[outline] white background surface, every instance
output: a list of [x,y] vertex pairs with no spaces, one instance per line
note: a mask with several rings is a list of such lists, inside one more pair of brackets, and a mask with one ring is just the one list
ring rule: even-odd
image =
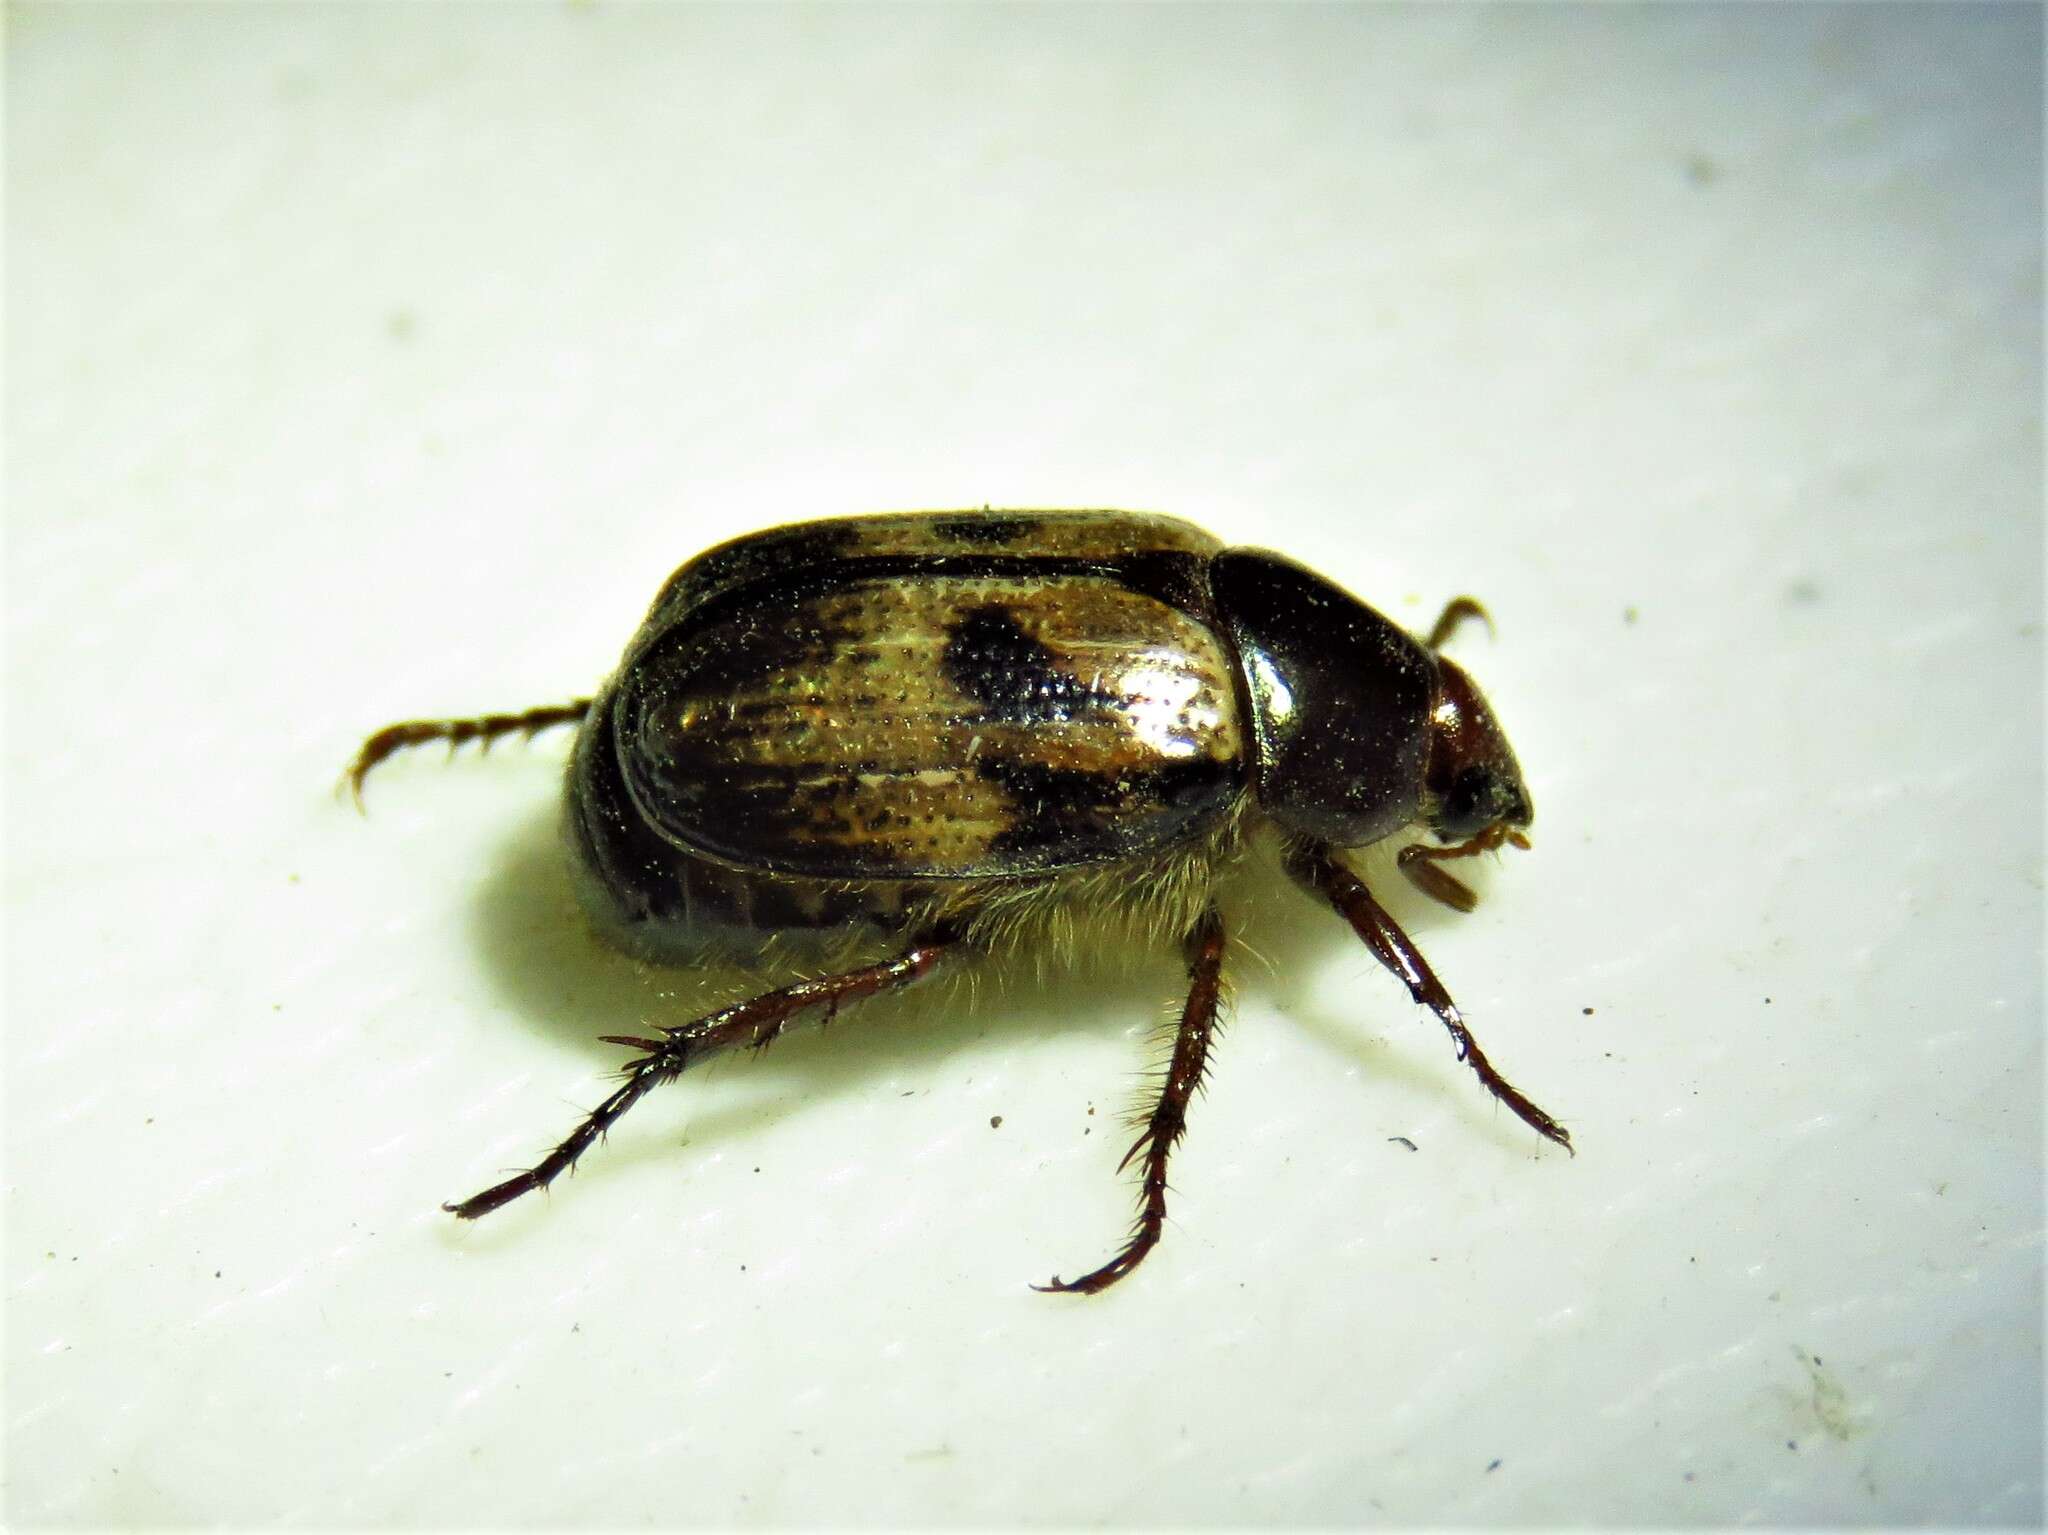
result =
[[[2039,1520],[2041,1516],[2041,20],[2033,8],[732,10],[598,6],[12,8],[8,46],[6,1517],[28,1524],[485,1525]],[[478,760],[394,764],[361,821],[328,793],[361,734],[393,718],[545,703],[589,689],[670,567],[724,536],[812,514],[978,504],[1157,507],[1302,557],[1413,625],[1465,589],[1489,600],[1500,632],[1460,638],[1532,774],[1536,850],[1504,861],[1472,918],[1399,905],[1500,1065],[1575,1131],[1571,1160],[1492,1109],[1440,1034],[1326,913],[1254,881],[1241,1006],[1175,1169],[1174,1226],[1137,1277],[1094,1301],[1024,1288],[1108,1255],[1132,1209],[1117,1125],[1176,977],[1171,955],[965,1009],[877,1008],[654,1098],[557,1194],[464,1229],[436,1209],[547,1146],[603,1088],[612,1033],[674,1006],[574,925],[550,836],[561,736]]]

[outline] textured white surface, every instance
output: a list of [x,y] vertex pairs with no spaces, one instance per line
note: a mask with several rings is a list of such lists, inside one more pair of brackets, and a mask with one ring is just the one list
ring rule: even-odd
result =
[[[2036,9],[729,9],[18,7],[8,13],[7,1522],[412,1525],[2040,1520],[2042,1105],[2041,23]],[[1473,918],[1402,909],[1500,1065],[1575,1129],[1570,1160],[1491,1109],[1431,1022],[1307,902],[1257,895],[1241,1007],[1176,1168],[1175,1226],[1136,1279],[1092,1302],[1024,1288],[1107,1255],[1132,1206],[1115,1129],[1175,966],[1023,990],[972,1015],[880,1009],[666,1091],[554,1197],[462,1229],[435,1207],[544,1147],[601,1088],[616,1032],[663,1001],[568,921],[549,828],[561,743],[388,769],[362,822],[327,793],[361,733],[392,718],[550,702],[591,685],[668,569],[712,540],[796,516],[980,502],[1155,506],[1302,557],[1413,624],[1461,589],[1491,602],[1501,634],[1460,641],[1532,772],[1537,849],[1506,861]]]

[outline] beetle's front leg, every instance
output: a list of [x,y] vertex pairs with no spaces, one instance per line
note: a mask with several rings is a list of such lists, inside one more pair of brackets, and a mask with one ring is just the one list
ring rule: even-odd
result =
[[1286,866],[1291,877],[1325,899],[1344,917],[1383,965],[1407,986],[1414,1001],[1429,1008],[1447,1028],[1458,1051],[1491,1094],[1543,1137],[1572,1150],[1569,1132],[1496,1072],[1472,1036],[1451,996],[1408,936],[1374,898],[1362,880],[1338,862],[1330,845],[1305,839],[1289,849]]
[[1064,1282],[1056,1276],[1042,1291],[1096,1294],[1131,1272],[1158,1243],[1166,1214],[1167,1164],[1171,1150],[1185,1132],[1187,1106],[1203,1078],[1209,1047],[1217,1028],[1222,998],[1222,961],[1225,937],[1221,915],[1212,903],[1187,938],[1190,987],[1159,1101],[1118,1170],[1143,1154],[1141,1213],[1128,1244],[1110,1261],[1073,1282]]
[[1496,850],[1504,844],[1527,850],[1531,845],[1523,833],[1503,823],[1497,823],[1466,842],[1440,847],[1418,844],[1402,849],[1397,856],[1397,864],[1410,881],[1426,895],[1461,912],[1470,912],[1476,908],[1478,897],[1466,884],[1435,866],[1440,861],[1467,857]]
[[543,706],[516,713],[500,713],[464,719],[406,721],[386,727],[368,738],[343,776],[359,809],[363,807],[362,787],[369,771],[400,750],[437,741],[448,741],[451,752],[467,741],[480,740],[485,751],[501,737],[521,732],[530,739],[541,730],[582,720],[593,702],[585,697],[563,705]]
[[690,1023],[664,1030],[662,1039],[604,1035],[605,1040],[647,1052],[626,1066],[623,1083],[539,1164],[472,1197],[443,1207],[462,1219],[476,1219],[529,1192],[544,1188],[574,1164],[578,1158],[642,1097],[705,1057],[736,1047],[764,1048],[776,1040],[792,1017],[814,1007],[837,1007],[884,990],[900,989],[922,979],[955,944],[951,933],[939,932],[905,949],[893,959],[847,972],[797,983],[729,1006]]

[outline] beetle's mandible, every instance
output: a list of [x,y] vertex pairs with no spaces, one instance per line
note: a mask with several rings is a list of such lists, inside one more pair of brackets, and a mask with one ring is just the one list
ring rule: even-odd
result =
[[794,1018],[897,987],[1057,926],[1115,920],[1128,932],[1178,937],[1190,982],[1163,1088],[1128,1156],[1142,1167],[1141,1214],[1126,1246],[1091,1273],[1040,1288],[1093,1294],[1130,1273],[1160,1239],[1168,1163],[1217,1030],[1226,943],[1215,887],[1260,824],[1277,833],[1288,875],[1327,903],[1444,1026],[1486,1089],[1540,1135],[1570,1149],[1567,1130],[1494,1071],[1423,956],[1341,855],[1418,827],[1435,838],[1402,848],[1398,865],[1426,894],[1464,911],[1475,898],[1441,863],[1525,841],[1533,809],[1516,758],[1479,689],[1440,646],[1478,604],[1460,597],[1421,640],[1307,568],[1266,550],[1226,547],[1191,523],[1107,510],[880,514],[796,524],[733,540],[692,560],[668,579],[611,677],[592,698],[511,714],[396,724],[368,738],[346,774],[359,799],[365,774],[398,749],[579,725],[564,796],[566,833],[581,899],[601,935],[642,959],[676,966],[712,950],[758,950],[772,935],[857,934],[867,957],[646,1036],[606,1036],[637,1052],[617,1089],[535,1167],[447,1209],[473,1219],[552,1182],[642,1096],[714,1052],[771,1043]]

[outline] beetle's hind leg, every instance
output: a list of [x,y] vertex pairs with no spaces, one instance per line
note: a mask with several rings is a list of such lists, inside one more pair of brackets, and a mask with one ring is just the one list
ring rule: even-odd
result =
[[1469,1064],[1489,1092],[1540,1135],[1572,1151],[1569,1132],[1498,1073],[1473,1038],[1451,996],[1410,939],[1357,876],[1338,862],[1330,845],[1306,839],[1288,850],[1287,866],[1290,876],[1324,899],[1348,921],[1378,960],[1409,988],[1413,1000],[1431,1010],[1449,1031],[1461,1058]]
[[1055,1292],[1098,1293],[1133,1271],[1160,1239],[1166,1214],[1167,1166],[1171,1150],[1185,1132],[1187,1106],[1203,1080],[1209,1048],[1218,1025],[1222,996],[1222,960],[1226,936],[1220,914],[1213,904],[1202,915],[1187,940],[1190,986],[1160,1099],[1118,1169],[1143,1156],[1142,1198],[1137,1224],[1126,1246],[1108,1262],[1070,1283],[1054,1277],[1050,1284],[1033,1288]]
[[643,1096],[706,1057],[741,1046],[765,1049],[797,1014],[819,1006],[832,1009],[885,990],[901,989],[923,978],[956,943],[952,933],[939,932],[910,946],[889,960],[842,973],[800,982],[732,1005],[687,1024],[663,1030],[661,1039],[604,1035],[608,1042],[623,1044],[646,1052],[624,1068],[624,1081],[567,1138],[534,1167],[445,1209],[463,1219],[476,1219],[531,1191],[542,1189],[573,1166],[577,1159]]
[[561,705],[543,706],[516,713],[500,713],[464,719],[422,720],[397,723],[379,730],[366,740],[343,777],[359,809],[363,806],[362,786],[369,772],[384,760],[401,750],[438,741],[448,741],[451,753],[466,741],[480,741],[484,750],[506,735],[522,733],[530,739],[545,728],[582,721],[593,701],[586,697]]

